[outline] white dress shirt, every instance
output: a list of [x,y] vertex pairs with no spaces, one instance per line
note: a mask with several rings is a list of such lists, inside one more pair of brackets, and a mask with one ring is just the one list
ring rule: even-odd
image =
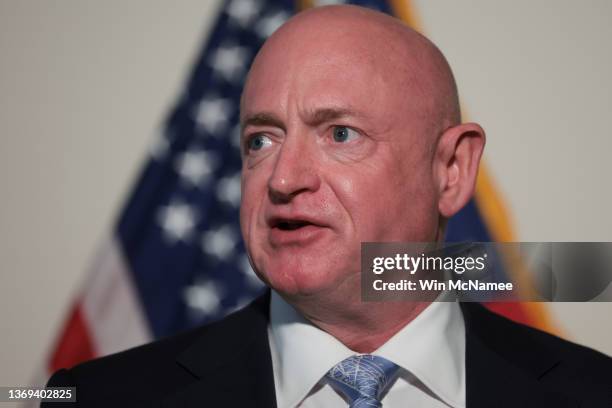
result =
[[[462,314],[458,304],[454,302],[434,302],[372,354],[386,358],[401,367],[397,379],[382,398],[384,408],[395,408],[446,407],[465,408],[465,327]],[[323,378],[328,370],[342,360],[356,354],[335,338],[312,324],[276,293],[271,291],[269,338],[278,408],[348,407],[347,402]]]

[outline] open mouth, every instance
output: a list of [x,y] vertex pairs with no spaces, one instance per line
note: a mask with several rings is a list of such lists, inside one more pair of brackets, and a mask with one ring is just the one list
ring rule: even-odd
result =
[[316,225],[308,221],[298,220],[284,220],[280,219],[275,222],[273,222],[272,227],[277,228],[284,231],[291,231],[299,229],[307,226]]
[[302,245],[306,245],[313,242],[318,239],[324,237],[324,233],[328,230],[327,226],[319,224],[314,220],[304,216],[299,218],[272,217],[268,219],[269,233],[269,238],[272,245],[292,245],[297,244]]

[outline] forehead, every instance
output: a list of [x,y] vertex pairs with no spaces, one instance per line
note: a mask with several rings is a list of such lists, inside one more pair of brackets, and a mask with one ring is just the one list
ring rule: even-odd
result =
[[399,103],[397,87],[399,71],[388,54],[379,47],[374,47],[346,34],[333,37],[325,36],[305,39],[288,36],[278,38],[262,50],[252,67],[244,91],[241,109],[241,116],[251,115],[263,111],[272,111],[281,114],[292,108],[308,111],[330,106],[355,110],[362,113],[368,112],[374,115],[387,109],[388,105]]

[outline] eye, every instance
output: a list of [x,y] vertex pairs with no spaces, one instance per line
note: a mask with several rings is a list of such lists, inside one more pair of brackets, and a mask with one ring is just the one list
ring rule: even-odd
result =
[[246,147],[248,151],[258,151],[263,149],[263,148],[272,144],[272,140],[264,134],[258,133],[249,138],[246,143]]
[[359,133],[353,129],[345,126],[333,126],[333,137],[334,141],[340,143],[344,143],[353,140],[359,136]]

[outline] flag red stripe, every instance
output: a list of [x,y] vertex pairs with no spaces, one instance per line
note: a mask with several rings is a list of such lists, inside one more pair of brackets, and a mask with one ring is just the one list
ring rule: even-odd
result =
[[532,326],[536,326],[538,323],[520,303],[512,302],[489,302],[484,305],[490,310],[494,312],[502,315],[514,321]]
[[91,337],[81,310],[79,301],[73,307],[68,320],[61,333],[52,355],[49,368],[53,372],[61,368],[69,368],[79,363],[93,358],[96,356]]

